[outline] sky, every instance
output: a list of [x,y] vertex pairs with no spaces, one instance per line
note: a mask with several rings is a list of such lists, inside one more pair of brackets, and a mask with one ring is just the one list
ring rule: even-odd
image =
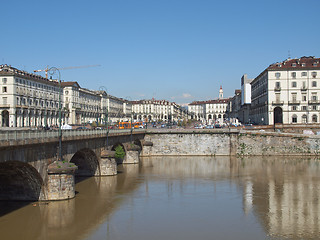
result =
[[[0,18],[1,25],[0,42],[0,64],[7,64],[28,72],[49,67],[63,68],[70,67],[81,67],[60,70],[62,81],[77,81],[81,87],[94,90],[104,87],[109,94],[131,100],[149,99],[154,98],[160,100],[164,99],[181,104],[218,98],[220,85],[224,91],[224,97],[233,97],[235,89],[240,89],[240,79],[243,74],[247,74],[249,78],[255,78],[272,63],[283,61],[289,57],[315,56],[320,58],[318,19],[320,0],[223,0],[118,0],[84,1],[80,0],[30,1],[21,0],[2,3]],[[40,75],[45,76],[44,72],[39,72]]]

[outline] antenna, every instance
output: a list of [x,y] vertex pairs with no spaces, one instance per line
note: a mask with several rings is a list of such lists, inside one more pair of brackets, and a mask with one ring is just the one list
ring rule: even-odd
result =
[[289,51],[288,49],[288,59],[291,59],[290,49]]

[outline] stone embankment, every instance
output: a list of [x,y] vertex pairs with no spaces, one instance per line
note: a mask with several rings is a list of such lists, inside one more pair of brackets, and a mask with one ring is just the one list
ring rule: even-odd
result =
[[220,155],[243,156],[250,156],[295,155],[320,155],[320,136],[314,135],[275,132],[242,130],[234,129],[192,130],[172,130],[166,131],[148,130],[144,140],[153,142],[153,146],[143,151],[143,156],[161,156],[166,155],[171,156],[198,155],[209,156]]

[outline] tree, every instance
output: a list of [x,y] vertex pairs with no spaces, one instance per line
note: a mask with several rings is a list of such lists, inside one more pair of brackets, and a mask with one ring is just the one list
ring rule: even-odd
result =
[[125,152],[122,146],[121,145],[117,145],[115,148],[115,158],[122,159],[124,158],[125,154]]

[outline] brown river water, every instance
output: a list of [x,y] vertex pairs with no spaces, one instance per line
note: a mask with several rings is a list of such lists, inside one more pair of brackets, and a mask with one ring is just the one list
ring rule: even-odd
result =
[[0,240],[31,240],[44,239],[48,240],[73,239],[95,240],[106,239],[144,240],[233,239],[320,239],[320,160],[314,158],[272,157],[253,157],[240,159],[227,157],[154,157],[142,159],[140,164],[119,166],[117,176],[77,179],[76,189],[77,193],[75,198],[67,201],[47,202],[0,202]]

